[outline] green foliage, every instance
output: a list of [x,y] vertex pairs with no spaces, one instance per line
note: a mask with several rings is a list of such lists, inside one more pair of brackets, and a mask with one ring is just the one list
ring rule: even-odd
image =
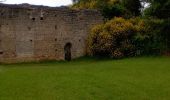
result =
[[104,17],[108,19],[110,19],[116,16],[124,16],[126,13],[126,8],[125,10],[124,6],[122,6],[120,1],[118,0],[80,0],[71,7],[74,9],[96,9],[100,10]]
[[[103,15],[106,19],[110,19],[106,23],[106,24],[99,25],[93,28],[91,33],[89,37],[89,51],[91,55],[98,55],[107,56],[115,58],[119,58],[128,56],[141,55],[153,55],[161,54],[162,52],[170,50],[170,29],[170,0],[77,0],[75,4],[74,3],[73,8],[81,8],[96,9],[100,10]],[[145,19],[139,18],[133,18],[140,15],[141,7],[141,2],[150,3],[150,6],[144,11]],[[119,17],[123,17],[123,18],[119,18],[111,19],[116,16]],[[128,18],[126,19],[122,19],[124,18]]]
[[163,45],[166,52],[167,51],[170,49],[169,43],[170,45],[170,29],[169,31],[170,27],[170,0],[147,0],[150,2],[150,6],[147,10],[146,8],[144,15],[145,13],[145,17],[149,17],[150,19],[150,17],[155,18],[162,19],[161,22],[161,23],[156,22],[152,20],[152,22],[150,21],[147,22],[151,28],[152,32],[149,33],[152,33],[157,34],[157,38],[154,40],[158,39],[156,40],[160,42],[160,46],[162,43],[162,47]]
[[[165,48],[166,44],[165,46],[164,37],[164,32],[163,34],[161,27],[160,29],[161,24],[162,26],[163,20],[155,19],[142,19],[144,20],[139,20],[138,25],[140,28],[134,39],[135,47],[136,47],[137,55],[154,55],[161,54],[161,53]],[[136,19],[131,19],[134,20]]]
[[140,10],[142,6],[141,7],[141,3],[140,0],[122,0],[122,2],[123,6],[127,9],[128,13],[129,11],[131,15],[134,16],[139,16],[140,14]]
[[72,7],[72,8],[77,9],[77,8],[80,9],[96,9],[98,5],[97,6],[98,2],[97,0],[79,0],[81,1],[77,1]]
[[108,19],[111,19],[116,16],[118,17],[123,16],[125,16],[126,12],[126,10],[122,5],[118,4],[113,4],[115,5],[107,5],[103,6],[101,10],[104,17]]
[[157,18],[166,19],[170,17],[170,0],[155,0],[151,1],[151,4],[149,8],[145,10],[145,15],[148,16],[152,16]]
[[132,16],[139,16],[140,14],[140,12],[141,4],[139,0],[79,0],[77,1],[73,1],[75,2],[73,6],[72,7],[72,8],[85,9],[83,8],[90,9],[99,9],[102,13],[105,18],[110,19],[111,19],[116,16],[119,17],[121,16],[122,17],[128,18]]
[[89,37],[89,54],[96,56],[94,55],[106,56],[114,58],[119,58],[131,56],[148,55],[157,55],[161,54],[169,48],[168,44],[170,39],[169,36],[169,26],[170,24],[165,22],[164,20],[154,19],[148,19],[134,18],[128,19],[118,18],[114,18],[106,23],[106,24],[99,25],[93,28]]
[[129,20],[126,20],[122,18],[114,18],[114,19],[109,21],[105,24],[101,25],[99,25],[93,28],[91,33],[89,37],[89,54],[94,55],[104,56],[108,56],[114,58],[121,58],[127,56],[132,56],[134,52],[133,53],[134,46],[132,42],[132,39],[136,31],[136,29],[133,25]]

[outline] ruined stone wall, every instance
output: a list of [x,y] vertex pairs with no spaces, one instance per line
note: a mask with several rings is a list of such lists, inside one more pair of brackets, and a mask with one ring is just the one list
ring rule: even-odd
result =
[[71,48],[71,54],[72,58],[76,58],[82,56],[86,54],[86,42],[90,27],[103,22],[103,18],[99,12],[94,10],[72,10],[68,8],[53,8],[40,6],[22,5],[5,5],[1,4],[0,7],[0,62],[17,62],[41,60],[47,59],[50,60],[64,60],[65,53],[64,52],[64,47],[67,43],[71,43],[72,47]]

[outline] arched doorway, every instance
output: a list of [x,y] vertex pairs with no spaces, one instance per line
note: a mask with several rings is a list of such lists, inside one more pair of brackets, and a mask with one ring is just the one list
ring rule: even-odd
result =
[[65,60],[70,61],[71,59],[71,50],[72,44],[71,43],[67,43],[64,48],[65,58]]

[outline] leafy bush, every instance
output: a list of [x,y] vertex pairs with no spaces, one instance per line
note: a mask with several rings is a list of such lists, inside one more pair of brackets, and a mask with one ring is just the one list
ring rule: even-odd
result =
[[89,48],[89,54],[94,56],[98,55],[99,56],[106,56],[114,58],[119,58],[131,56],[148,55],[158,55],[165,51],[167,49],[169,42],[169,26],[170,24],[166,22],[166,24],[163,20],[153,19],[145,19],[137,18],[127,19],[119,18],[115,18],[102,25],[98,25],[93,28],[92,27],[91,33],[89,36],[88,42]]
[[[166,51],[168,44],[169,43],[167,43],[169,39],[168,40],[168,35],[165,28],[166,28],[166,26],[168,27],[167,23],[165,24],[164,20],[156,19],[143,19],[138,22],[139,25],[138,25],[140,28],[137,33],[134,39],[134,42],[136,46],[135,45],[136,49],[137,53],[138,51],[137,55],[157,55],[161,54],[165,51]],[[134,18],[133,20],[135,20]]]
[[104,56],[108,56],[114,58],[121,58],[127,56],[131,56],[134,54],[134,50],[135,48],[132,41],[135,34],[137,30],[136,29],[132,23],[128,20],[126,20],[122,18],[114,18],[114,19],[109,21],[105,24],[100,25],[96,26],[93,28],[89,37],[89,42],[88,40],[89,46],[89,54],[94,55]]

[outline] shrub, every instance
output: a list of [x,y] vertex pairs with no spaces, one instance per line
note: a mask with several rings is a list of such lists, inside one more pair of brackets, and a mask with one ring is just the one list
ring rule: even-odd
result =
[[89,46],[89,54],[93,55],[104,56],[108,56],[114,58],[121,58],[127,56],[132,56],[134,53],[134,46],[132,41],[134,36],[136,32],[136,29],[132,23],[128,20],[126,20],[122,18],[115,18],[109,21],[105,24],[99,25],[94,27],[91,31],[91,33],[88,40]]
[[115,18],[102,25],[98,25],[92,28],[91,33],[88,38],[89,54],[95,56],[105,56],[115,58],[119,58],[131,56],[148,55],[158,55],[165,51],[169,48],[169,39],[170,41],[169,35],[169,31],[170,25],[169,23],[164,21],[165,20],[153,19],[145,19],[137,18],[127,19],[119,18]]
[[[137,55],[157,55],[161,54],[162,50],[163,52],[165,48],[164,38],[165,34],[164,34],[162,29],[161,27],[163,22],[162,20],[154,19],[144,19],[136,21],[138,23],[137,27],[138,31],[135,36],[134,41],[137,53]],[[133,19],[131,20],[135,20],[137,19]]]

